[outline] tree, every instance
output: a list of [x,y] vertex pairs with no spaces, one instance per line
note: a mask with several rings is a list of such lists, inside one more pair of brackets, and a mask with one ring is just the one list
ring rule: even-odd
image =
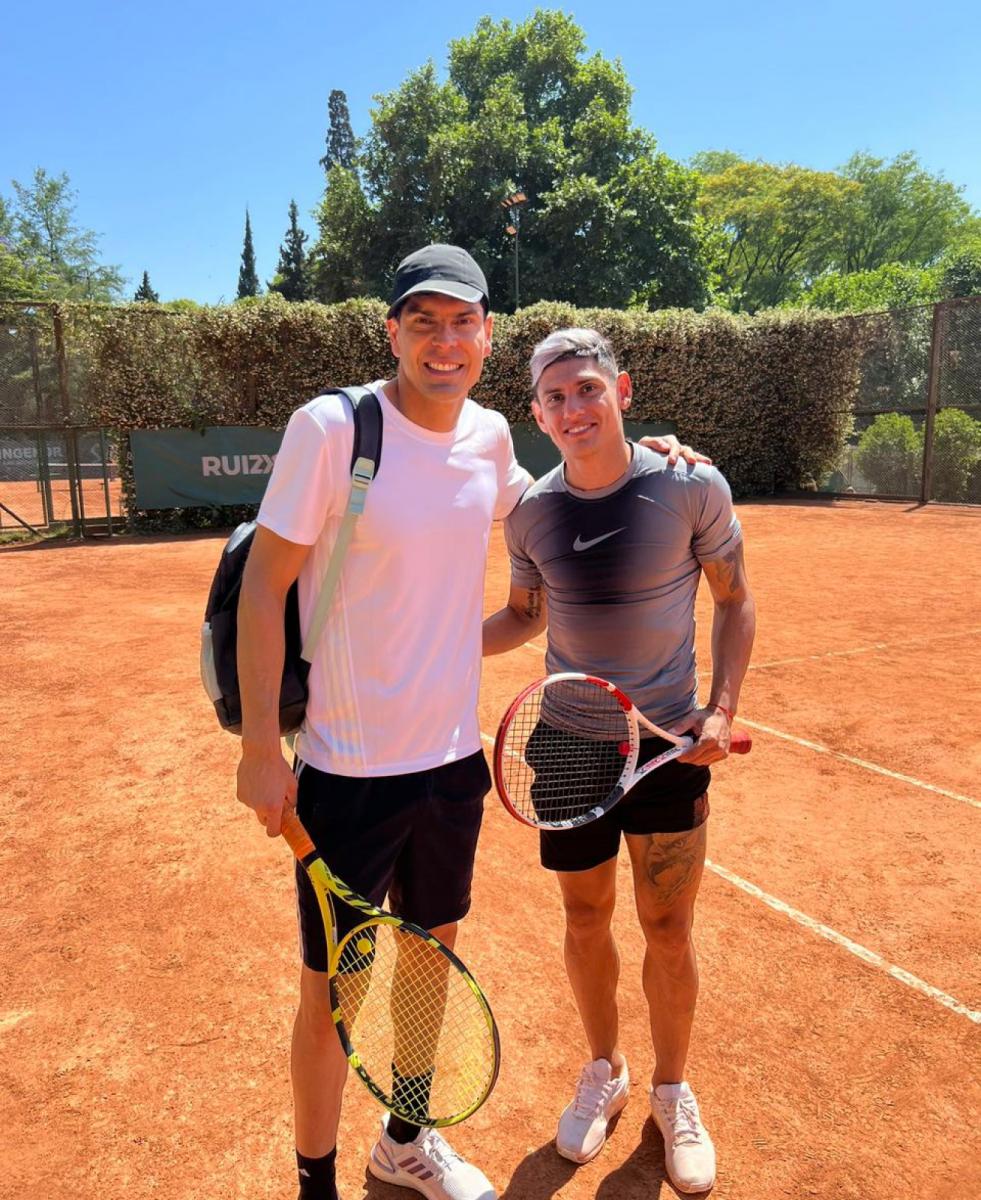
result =
[[355,170],[357,145],[351,124],[346,94],[342,90],[335,89],[330,92],[328,104],[329,122],[329,129],[326,141],[327,151],[320,164],[326,173],[336,166],[351,170]]
[[33,295],[50,299],[67,299],[109,302],[117,298],[124,282],[119,267],[100,263],[97,250],[97,234],[75,224],[76,194],[71,188],[67,173],[50,177],[43,168],[37,168],[28,186],[13,180],[16,202],[7,219],[10,229],[9,251],[20,262],[21,272]]
[[134,296],[134,302],[140,302],[159,303],[159,295],[152,289],[146,269],[143,273],[142,281]]
[[825,269],[835,252],[836,237],[850,194],[859,187],[830,172],[813,171],[793,164],[784,166],[740,160],[728,152],[707,152],[694,160],[703,169],[700,206],[704,217],[724,234],[716,266],[722,289],[728,294],[732,308],[753,312],[762,307],[775,306],[796,294],[809,278]]
[[334,303],[350,297],[368,294],[371,290],[370,278],[380,279],[383,270],[372,239],[373,215],[355,172],[336,166],[329,170],[325,194],[315,213],[320,233],[309,257],[311,284],[315,298],[324,303]]
[[832,272],[818,277],[798,296],[792,298],[792,304],[835,311],[878,311],[935,303],[941,295],[941,273],[939,268],[910,266],[898,263],[889,263],[874,270],[850,273]]
[[972,476],[981,461],[981,423],[962,410],[948,407],[937,414],[934,432],[932,492],[935,500],[960,502],[968,499]]
[[882,494],[903,496],[910,494],[917,476],[919,459],[922,453],[922,441],[909,415],[892,412],[878,415],[867,429],[861,435],[856,452],[856,463],[860,472]]
[[287,301],[300,301],[310,299],[312,292],[308,272],[307,256],[304,248],[308,235],[298,226],[298,209],[295,201],[291,200],[289,208],[290,224],[285,236],[285,242],[280,248],[280,254],[276,278],[268,286],[268,290],[279,292]]
[[981,238],[972,245],[965,245],[949,252],[940,265],[940,292],[945,300],[956,300],[958,296],[972,296],[981,295]]
[[8,202],[0,195],[0,300],[24,300],[36,295],[36,289],[23,264],[15,251],[15,241],[13,225],[13,218]]
[[247,209],[245,226],[244,241],[238,283],[237,298],[240,299],[260,294],[249,214]]
[[868,271],[893,262],[922,266],[933,264],[952,243],[963,226],[972,219],[971,208],[960,196],[961,189],[939,176],[932,175],[921,166],[915,154],[905,151],[890,162],[864,153],[856,153],[841,169],[841,177],[859,186],[850,192],[841,225],[841,243],[832,265],[845,272]]
[[586,53],[584,32],[565,13],[540,10],[521,24],[482,18],[471,35],[450,43],[447,80],[441,81],[432,62],[410,73],[398,89],[379,97],[357,163],[364,184],[363,205],[351,182],[330,174],[324,204],[343,211],[351,236],[337,226],[328,229],[329,251],[318,241],[319,293],[343,293],[345,285],[334,264],[344,264],[349,277],[355,263],[368,291],[382,295],[393,268],[406,253],[430,241],[450,241],[468,248],[485,269],[495,307],[504,307],[513,295],[514,245],[500,201],[516,189],[527,195],[520,226],[521,299],[526,303],[548,298],[587,304],[703,305],[708,294],[694,174],[658,151],[653,137],[631,124],[629,110],[632,92],[621,63]]

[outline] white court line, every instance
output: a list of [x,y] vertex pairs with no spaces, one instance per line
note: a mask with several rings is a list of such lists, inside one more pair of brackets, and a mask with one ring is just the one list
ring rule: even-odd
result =
[[[954,638],[963,638],[981,634],[981,626],[960,631],[934,634],[926,637],[919,637],[890,642],[878,642],[852,649],[836,650],[815,654],[788,658],[760,663],[750,663],[748,670],[767,669],[813,661],[821,661],[827,658],[855,656],[859,654],[879,652],[901,646],[928,645],[938,640]],[[531,649],[539,653],[545,653],[546,647],[532,641],[523,644],[523,648]]]
[[727,881],[819,936],[847,950],[862,960],[956,1013],[965,1017],[977,1024],[981,1024],[981,1012],[970,1009],[952,997],[841,934],[772,896],[718,864],[706,859],[706,866]]
[[925,637],[919,637],[890,642],[878,642],[852,649],[830,651],[819,654],[806,655],[761,663],[751,663],[748,670],[758,670],[778,667],[812,661],[818,661],[828,658],[850,656],[860,654],[877,652],[902,646],[925,645],[944,639],[969,637],[981,633],[981,627],[975,627],[967,630],[935,634]]
[[981,809],[981,801],[891,770],[874,763],[851,756],[799,737],[779,731],[754,721],[738,716],[738,723],[812,750],[818,753],[822,753],[892,779]]
[[[810,931],[847,950],[866,963],[873,966],[954,1012],[967,1018],[977,1024],[981,1024],[981,1012],[970,1009],[952,997],[841,934],[772,896],[718,864],[706,859],[706,866],[727,881],[791,919]],[[481,731],[482,740],[493,746],[494,738]]]

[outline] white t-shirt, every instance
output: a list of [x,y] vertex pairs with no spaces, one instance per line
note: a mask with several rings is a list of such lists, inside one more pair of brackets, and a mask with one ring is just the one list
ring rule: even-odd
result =
[[[371,777],[421,771],[464,757],[481,748],[477,704],[481,659],[482,595],[491,522],[510,513],[529,481],[515,458],[509,427],[503,416],[466,399],[454,431],[434,433],[412,423],[387,400],[380,380],[370,385],[383,407],[383,436],[380,466],[355,529],[310,672],[308,707],[296,749],[302,759],[318,769],[342,775]],[[258,516],[259,523],[291,542],[313,546],[299,578],[300,627],[306,631],[349,497],[353,429],[348,402],[337,394],[314,399],[292,414]]]

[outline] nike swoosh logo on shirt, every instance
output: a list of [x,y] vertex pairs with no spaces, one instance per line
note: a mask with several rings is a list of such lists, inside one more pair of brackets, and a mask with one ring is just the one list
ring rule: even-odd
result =
[[577,535],[573,545],[574,551],[582,551],[590,548],[624,530],[626,527],[619,528],[594,538],[587,540],[582,540],[581,536]]

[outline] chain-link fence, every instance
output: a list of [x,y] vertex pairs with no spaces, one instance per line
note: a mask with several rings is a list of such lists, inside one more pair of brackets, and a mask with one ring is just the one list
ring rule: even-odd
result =
[[33,530],[69,522],[77,533],[112,532],[113,520],[122,520],[118,473],[110,433],[86,424],[75,403],[87,365],[78,340],[71,337],[73,318],[64,316],[57,306],[5,303],[0,306],[0,530],[24,528]]
[[868,350],[862,360],[853,411],[853,428],[836,467],[820,486],[824,492],[955,502],[981,503],[981,296],[849,318],[866,324]]

